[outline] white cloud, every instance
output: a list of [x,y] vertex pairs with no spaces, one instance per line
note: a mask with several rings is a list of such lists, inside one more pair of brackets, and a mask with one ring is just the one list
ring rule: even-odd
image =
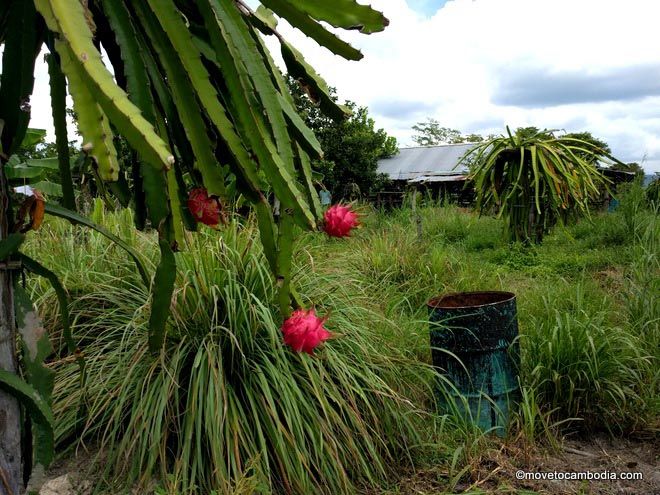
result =
[[[624,94],[628,85],[645,88],[650,81],[624,79],[644,76],[643,67],[660,69],[660,32],[656,26],[660,5],[648,0],[610,1],[578,0],[452,0],[430,17],[416,13],[404,0],[373,0],[372,5],[385,13],[392,23],[384,32],[366,36],[356,33],[340,34],[362,50],[366,58],[357,63],[341,60],[302,35],[284,26],[280,30],[302,50],[308,59],[338,92],[339,96],[369,106],[376,122],[398,138],[401,144],[411,144],[411,125],[427,116],[436,118],[445,125],[469,132],[502,132],[505,123],[513,127],[527,125],[576,131],[587,130],[609,142],[615,154],[624,161],[640,161],[647,156],[646,170],[660,170],[659,128],[654,116],[660,117],[660,98],[649,96]],[[599,80],[603,85],[601,99],[612,100],[593,103],[549,104],[555,94],[548,94],[548,106],[539,105],[535,108],[494,104],[494,93],[509,73],[524,75],[526,83],[544,85],[548,74],[570,74],[572,84],[578,84],[583,73],[585,87]],[[579,92],[585,100],[589,100],[590,90],[588,86]],[[575,95],[566,95],[565,101],[575,101]],[[402,110],[398,119],[393,113],[397,107]],[[607,81],[608,74],[622,81]],[[534,96],[542,100],[541,87]],[[615,93],[621,87],[620,102]]]
[[[494,104],[497,87],[513,72],[532,85],[537,77],[539,86],[547,82],[547,74],[570,74],[572,83],[578,84],[583,73],[585,84],[603,80],[609,74],[619,78],[634,77],[634,67],[660,67],[660,32],[657,28],[660,4],[649,0],[451,0],[430,17],[412,9],[413,0],[371,0],[372,5],[390,18],[390,26],[383,32],[366,36],[356,32],[342,32],[341,36],[360,48],[366,57],[361,62],[348,62],[319,47],[314,41],[284,25],[279,30],[299,48],[331,85],[337,87],[339,96],[370,107],[376,122],[398,138],[402,145],[410,144],[411,126],[426,117],[434,117],[445,125],[469,132],[502,132],[505,124],[512,126],[532,125],[574,131],[587,130],[609,142],[615,154],[624,161],[640,161],[647,156],[646,170],[660,170],[660,97],[639,95],[635,98],[610,94],[619,84],[608,85],[605,92],[612,101],[544,105],[537,102],[535,108]],[[39,74],[33,100],[33,125],[51,129],[49,107],[44,99],[46,80]],[[430,1],[414,1],[418,8],[424,3],[427,12]],[[543,101],[542,88],[538,88],[534,98]],[[588,100],[589,91],[581,90],[581,94]],[[637,77],[643,77],[645,71],[637,71]],[[574,101],[570,97],[560,101]],[[276,47],[270,39],[269,46]]]

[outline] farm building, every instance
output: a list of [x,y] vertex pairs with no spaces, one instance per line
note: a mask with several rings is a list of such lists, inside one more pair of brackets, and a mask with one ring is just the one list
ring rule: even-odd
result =
[[406,189],[413,187],[426,191],[436,198],[447,197],[462,203],[469,203],[472,199],[472,191],[464,189],[468,171],[467,165],[459,163],[464,156],[476,143],[460,143],[443,145],[416,147],[400,148],[399,153],[391,157],[379,160],[377,172],[386,174],[393,183],[391,188],[387,191],[378,193],[374,199],[378,203],[397,203]]

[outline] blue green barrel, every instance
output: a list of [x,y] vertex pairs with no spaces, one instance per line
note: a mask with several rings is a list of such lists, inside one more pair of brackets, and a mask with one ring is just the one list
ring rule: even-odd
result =
[[[442,379],[438,384],[438,398],[441,409],[448,409],[448,400],[452,400],[458,411],[470,417],[483,431],[495,428],[495,432],[501,435],[505,433],[510,409],[519,397],[518,373],[519,359],[517,312],[515,294],[508,292],[464,292],[441,296],[428,301],[430,325],[430,339],[434,367],[454,384],[456,391],[447,386]],[[467,399],[467,412],[464,400],[456,400],[457,392]]]

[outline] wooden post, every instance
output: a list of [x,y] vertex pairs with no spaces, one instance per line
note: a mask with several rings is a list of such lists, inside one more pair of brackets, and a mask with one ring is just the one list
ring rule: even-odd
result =
[[[0,391],[0,495],[19,495],[22,487],[21,458],[21,422],[20,407],[17,399],[7,393]],[[16,335],[14,313],[12,272],[5,268],[0,268],[0,368],[13,373],[17,373]],[[0,156],[0,241],[7,238],[11,216],[10,212],[9,187],[4,171],[5,159]]]
[[421,241],[423,236],[422,231],[422,223],[421,216],[417,210],[417,195],[418,191],[416,185],[413,190],[412,201],[412,212],[415,219],[417,230],[417,236],[419,241]]

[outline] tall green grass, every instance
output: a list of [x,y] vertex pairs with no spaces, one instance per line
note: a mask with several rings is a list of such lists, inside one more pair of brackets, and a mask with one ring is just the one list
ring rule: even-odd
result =
[[523,432],[530,440],[543,439],[552,442],[555,436],[569,430],[608,430],[614,433],[652,427],[658,418],[658,307],[658,217],[633,197],[622,197],[622,210],[612,214],[597,214],[565,227],[557,227],[540,247],[511,244],[504,239],[501,221],[477,216],[455,207],[430,205],[417,210],[423,225],[423,238],[417,236],[414,216],[410,208],[391,212],[368,212],[364,229],[356,234],[356,241],[345,247],[332,242],[317,243],[313,258],[333,258],[331,269],[357,279],[388,317],[407,333],[406,344],[419,359],[430,361],[425,301],[439,293],[469,290],[505,290],[517,293],[522,352],[521,383],[525,398],[511,435]]
[[[400,348],[381,335],[396,332],[394,325],[369,305],[360,287],[343,278],[316,272],[310,260],[300,255],[296,278],[301,291],[320,314],[330,313],[327,327],[337,336],[312,357],[293,353],[282,344],[279,313],[273,303],[275,289],[252,222],[233,222],[220,233],[208,231],[190,237],[185,250],[177,255],[180,271],[172,304],[172,316],[166,345],[159,355],[150,355],[147,347],[148,295],[123,253],[93,234],[52,221],[29,247],[57,272],[72,294],[73,331],[87,359],[87,386],[81,391],[75,365],[66,359],[53,364],[57,374],[54,398],[58,443],[62,449],[77,442],[99,442],[104,459],[107,486],[125,487],[135,483],[143,489],[157,479],[166,493],[234,493],[242,484],[268,492],[275,490],[285,493],[353,493],[360,484],[378,486],[392,471],[393,467],[410,462],[410,448],[419,443],[420,410],[409,398],[411,391],[425,387],[418,378],[429,371],[425,366],[407,358]],[[133,233],[129,240],[151,261],[156,255],[153,237]],[[49,309],[53,304],[53,293],[38,284],[35,289],[50,326],[57,324]],[[96,218],[117,232],[132,220],[124,213]],[[87,405],[87,416],[81,422],[77,411],[82,400]]]
[[[507,243],[501,221],[451,206],[421,205],[414,215],[409,207],[386,213],[362,206],[362,227],[350,239],[338,240],[306,232],[296,244],[295,282],[308,305],[329,316],[329,327],[337,336],[313,357],[295,355],[282,345],[273,285],[251,222],[235,221],[221,233],[206,231],[189,239],[185,251],[177,255],[180,268],[167,344],[160,356],[147,354],[148,293],[123,253],[98,236],[54,221],[30,241],[30,249],[61,276],[71,295],[74,330],[88,359],[89,381],[84,393],[78,388],[76,364],[65,360],[53,364],[57,371],[56,395],[57,437],[62,448],[78,440],[100,442],[108,456],[106,480],[146,485],[156,477],[165,493],[229,493],[233,490],[296,493],[355,493],[362,486],[378,486],[403,464],[428,461],[446,466],[448,491],[465,477],[489,440],[456,412],[435,410],[426,300],[447,291],[506,290],[517,294],[520,335],[522,400],[509,429],[510,438],[556,445],[565,432],[605,430],[614,433],[659,429],[660,279],[658,212],[624,196],[623,210],[555,228],[538,247]],[[98,208],[92,214],[139,249],[153,270],[158,255],[153,237],[134,232],[129,213],[108,214]],[[36,280],[31,282],[49,326],[58,331],[53,292]],[[87,402],[88,415],[83,423],[77,418],[80,400]],[[422,220],[422,237],[417,237],[416,215]]]
[[608,324],[605,311],[591,313],[583,309],[578,287],[575,297],[577,307],[569,312],[557,310],[551,296],[547,297],[545,314],[534,316],[521,339],[521,346],[526,354],[523,358],[524,368],[522,372],[527,385],[536,393],[536,402],[542,404],[557,419],[575,418],[585,422],[585,428],[593,429],[603,425],[621,431],[639,416],[640,408],[645,405],[643,380],[654,366],[652,352],[644,344],[644,340],[629,329]]

